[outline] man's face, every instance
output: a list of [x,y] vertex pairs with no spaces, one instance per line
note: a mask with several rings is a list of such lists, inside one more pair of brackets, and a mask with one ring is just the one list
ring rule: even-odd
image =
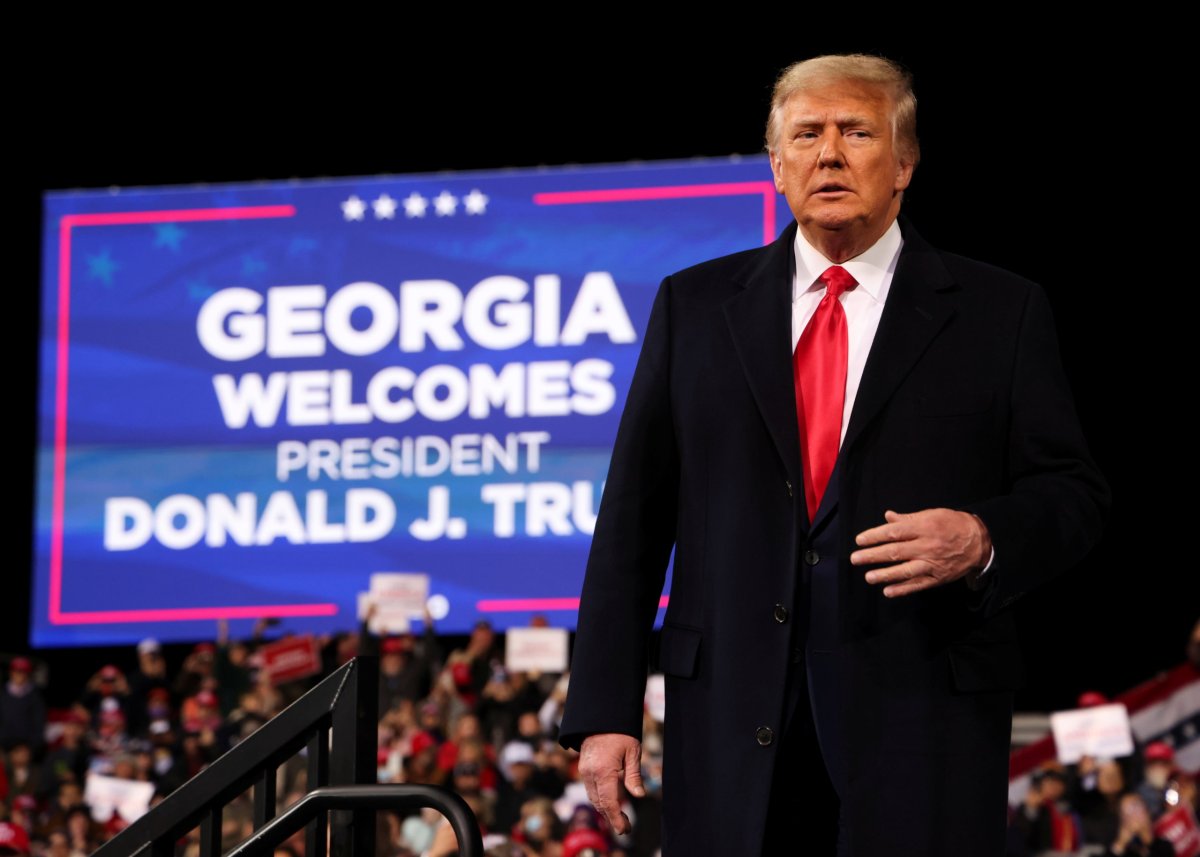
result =
[[910,182],[914,165],[900,158],[892,130],[892,103],[890,95],[880,87],[856,81],[840,81],[821,85],[793,94],[784,105],[778,136],[770,155],[777,190],[785,195],[791,209],[806,237],[825,231],[847,231],[873,241],[881,235],[899,211],[901,193]]

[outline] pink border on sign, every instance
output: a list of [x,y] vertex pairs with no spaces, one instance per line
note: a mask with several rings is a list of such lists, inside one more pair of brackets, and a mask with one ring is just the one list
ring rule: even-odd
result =
[[[476,602],[476,609],[482,612],[501,612],[555,610],[577,610],[581,601],[578,597],[562,597],[558,598],[526,598],[504,599],[485,599]],[[662,595],[658,604],[660,608],[666,607],[670,596]]]
[[66,612],[62,610],[63,536],[64,525],[70,311],[71,234],[74,227],[293,217],[297,213],[294,205],[262,206],[77,214],[63,216],[60,220],[57,357],[55,389],[54,463],[49,588],[49,619],[52,624],[88,624],[252,618],[263,616],[304,616],[337,615],[337,604],[329,603]]
[[775,185],[769,181],[742,182],[605,189],[574,191],[546,192],[534,194],[533,202],[538,205],[550,205],[638,201],[748,195],[761,195],[763,204],[763,245],[769,244],[776,239],[776,224]]

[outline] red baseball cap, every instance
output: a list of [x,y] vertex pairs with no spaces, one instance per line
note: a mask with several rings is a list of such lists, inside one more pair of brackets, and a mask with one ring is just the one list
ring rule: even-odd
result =
[[382,642],[381,651],[386,654],[390,654],[407,652],[411,646],[411,640],[401,636],[399,637],[388,637]]
[[1104,694],[1097,691],[1084,691],[1078,698],[1077,703],[1077,707],[1084,708],[1108,704],[1109,700]]
[[432,735],[426,731],[419,732],[411,739],[410,744],[411,755],[415,755],[427,749],[436,745],[436,741]]
[[115,680],[122,675],[121,671],[114,665],[109,664],[103,667],[100,671],[100,677],[105,680]]
[[562,857],[578,857],[589,852],[593,855],[609,855],[609,845],[604,836],[597,831],[589,828],[581,828],[571,832],[563,839],[562,848]]
[[1174,749],[1164,742],[1156,741],[1148,745],[1144,751],[1144,758],[1146,762],[1156,762],[1160,761],[1173,763],[1175,759]]
[[215,693],[209,690],[203,690],[196,694],[194,698],[197,704],[208,707],[214,707],[218,705],[219,701]]
[[32,662],[26,657],[19,656],[14,658],[10,662],[10,670],[28,673],[32,671]]

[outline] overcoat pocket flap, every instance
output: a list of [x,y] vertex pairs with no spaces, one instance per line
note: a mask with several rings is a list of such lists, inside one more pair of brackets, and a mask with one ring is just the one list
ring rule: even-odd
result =
[[696,629],[664,623],[661,633],[659,652],[659,668],[662,674],[685,678],[694,677],[702,633]]
[[1025,669],[1019,644],[1015,641],[982,642],[953,644],[947,650],[951,666],[953,683],[957,690],[965,692],[1020,689],[1025,683]]

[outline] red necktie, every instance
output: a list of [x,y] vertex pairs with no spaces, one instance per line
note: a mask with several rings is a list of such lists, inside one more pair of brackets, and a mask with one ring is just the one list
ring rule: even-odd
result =
[[857,286],[857,281],[841,266],[830,266],[818,279],[825,284],[826,292],[799,339],[793,358],[795,393],[805,495],[810,522],[814,518],[834,467],[839,449],[847,372],[847,322],[838,296]]

